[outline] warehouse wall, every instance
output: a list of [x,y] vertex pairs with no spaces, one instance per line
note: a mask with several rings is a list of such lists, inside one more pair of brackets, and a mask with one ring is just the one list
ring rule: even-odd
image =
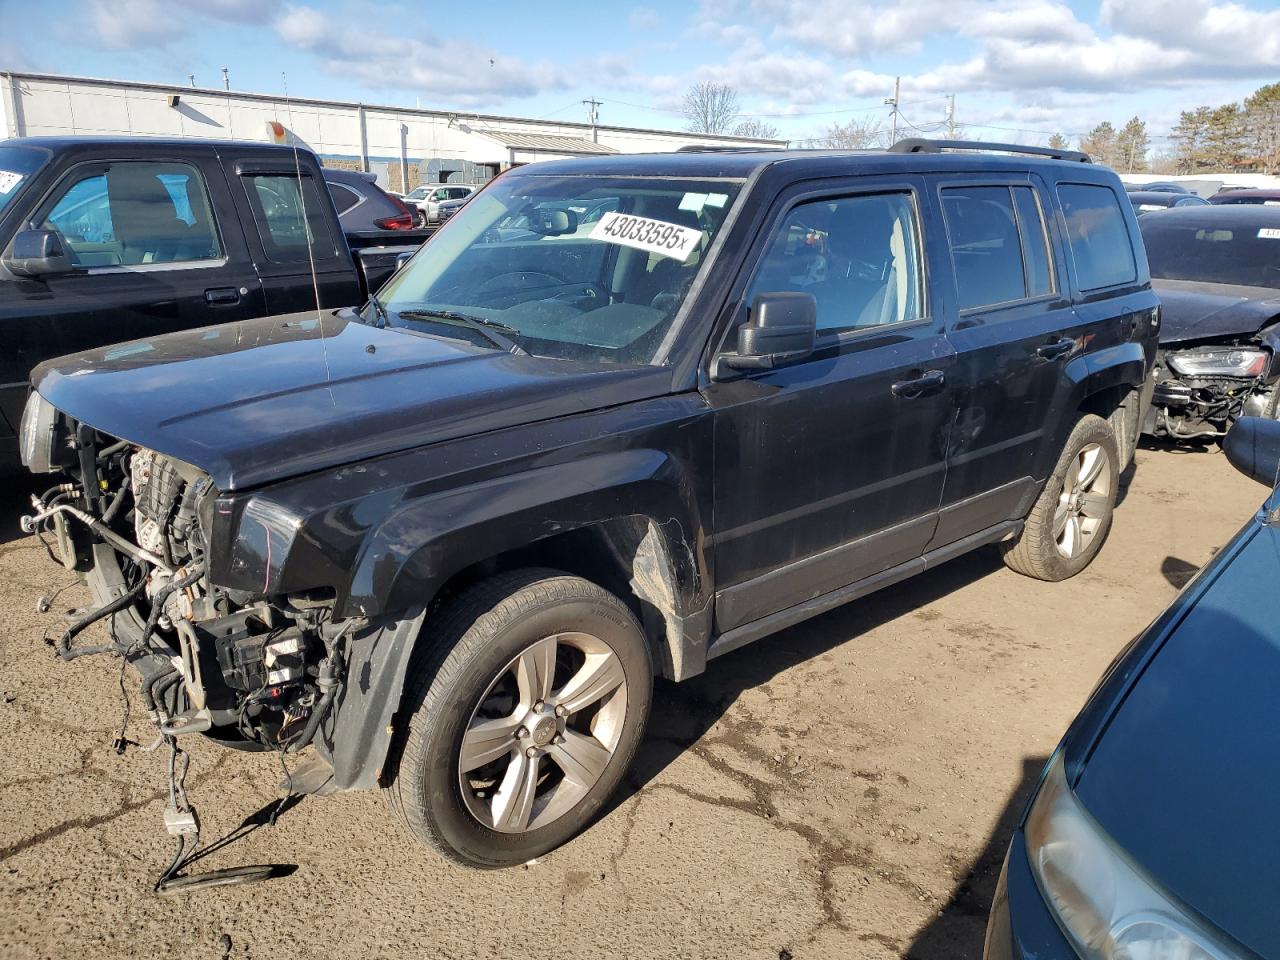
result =
[[[385,184],[399,189],[401,157],[407,161],[410,188],[426,176],[426,162],[432,159],[467,160],[477,163],[503,164],[509,160],[508,150],[484,132],[511,131],[590,139],[590,127],[581,124],[323,101],[229,91],[31,74],[0,74],[0,98],[4,103],[6,136],[87,135],[138,135],[273,140],[272,122],[284,125],[288,133],[337,165],[360,167],[363,158]],[[721,144],[778,146],[781,142],[599,126],[598,142],[624,152],[671,151],[688,144]],[[171,94],[180,97],[177,106],[168,105]]]

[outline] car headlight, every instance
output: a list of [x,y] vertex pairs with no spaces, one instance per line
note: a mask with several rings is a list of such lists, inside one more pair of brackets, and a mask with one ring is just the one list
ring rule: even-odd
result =
[[1066,782],[1061,752],[1053,759],[1025,825],[1028,858],[1042,894],[1083,960],[1243,960],[1244,955],[1198,924],[1156,887],[1116,846],[1078,802]]
[[1209,376],[1254,377],[1260,376],[1266,371],[1268,355],[1266,350],[1241,348],[1208,348],[1167,354],[1168,366],[1182,376]]
[[53,461],[57,412],[38,392],[32,391],[29,395],[21,420],[19,434],[20,457],[24,466],[33,473],[50,473],[59,468]]

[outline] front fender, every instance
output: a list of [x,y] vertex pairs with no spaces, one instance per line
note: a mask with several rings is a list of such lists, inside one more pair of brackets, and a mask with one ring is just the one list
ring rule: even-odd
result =
[[367,534],[353,569],[344,605],[349,612],[371,615],[427,603],[450,577],[473,564],[574,529],[631,517],[650,518],[665,542],[676,579],[676,613],[681,616],[698,606],[698,597],[704,592],[702,571],[694,543],[702,526],[694,505],[681,495],[683,471],[669,455],[654,449],[635,449],[594,455],[554,465],[539,467],[457,488],[435,492],[401,504]]

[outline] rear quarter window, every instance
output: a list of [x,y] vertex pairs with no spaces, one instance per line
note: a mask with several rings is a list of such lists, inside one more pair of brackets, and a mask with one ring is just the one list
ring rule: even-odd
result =
[[1081,290],[1089,291],[1135,281],[1137,277],[1136,261],[1126,221],[1116,193],[1107,186],[1089,184],[1059,184],[1058,193],[1066,223],[1068,240]]

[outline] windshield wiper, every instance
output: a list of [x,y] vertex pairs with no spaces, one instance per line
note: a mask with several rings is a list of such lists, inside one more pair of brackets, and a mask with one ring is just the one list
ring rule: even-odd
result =
[[372,306],[374,310],[374,326],[379,329],[388,327],[390,324],[389,316],[386,308],[381,302],[375,293],[371,292],[366,307]]
[[404,320],[436,320],[451,324],[465,327],[479,333],[495,345],[514,354],[521,355],[528,355],[527,351],[505,334],[520,334],[517,329],[499,321],[488,318],[447,310],[410,309],[397,312],[398,318]]

